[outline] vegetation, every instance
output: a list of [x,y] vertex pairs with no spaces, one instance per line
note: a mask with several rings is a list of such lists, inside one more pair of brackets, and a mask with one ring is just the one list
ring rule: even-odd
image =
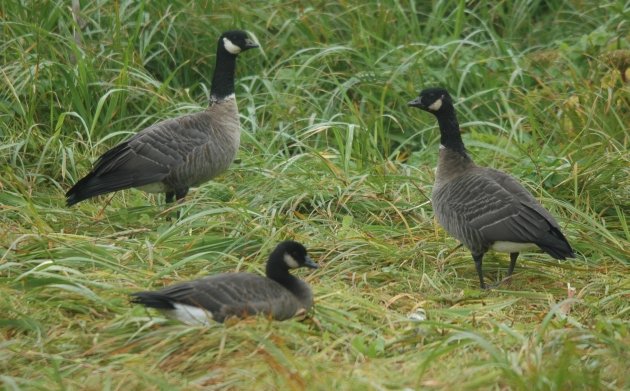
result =
[[[0,5],[0,381],[7,390],[32,389],[235,389],[322,390],[495,389],[510,390],[625,389],[630,388],[630,218],[630,7],[625,0],[457,2],[355,1],[284,2],[280,1],[72,1],[4,0]],[[424,86],[445,85],[456,99],[465,142],[477,163],[512,172],[558,219],[579,258],[560,262],[538,252],[521,255],[512,282],[487,292],[480,291],[471,255],[435,223],[429,200],[439,137],[434,118],[405,106]],[[131,189],[66,208],[64,194],[107,148],[156,121],[204,109],[207,100],[217,38],[224,29],[247,28],[263,46],[238,60],[237,91],[243,129],[239,159],[226,174],[190,193],[185,202],[167,208],[159,198]],[[128,302],[128,293],[210,274],[238,270],[262,273],[267,253],[285,237],[303,241],[322,268],[298,273],[313,286],[317,307],[305,321],[272,322],[260,317],[207,328],[183,326]],[[484,269],[490,282],[506,272],[507,255],[487,255]]]

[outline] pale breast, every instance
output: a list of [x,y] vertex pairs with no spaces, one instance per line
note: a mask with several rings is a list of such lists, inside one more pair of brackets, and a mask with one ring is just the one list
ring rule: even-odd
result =
[[165,182],[174,187],[182,187],[197,186],[206,182],[228,169],[236,156],[240,143],[240,126],[235,98],[213,104],[200,118],[202,122],[198,124],[198,128],[207,134],[207,142],[194,148],[186,157],[184,163],[175,169]]

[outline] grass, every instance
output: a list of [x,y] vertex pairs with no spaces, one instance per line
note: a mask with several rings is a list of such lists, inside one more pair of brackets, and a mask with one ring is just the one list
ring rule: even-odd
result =
[[[7,389],[269,389],[308,390],[509,389],[514,390],[629,389],[630,299],[630,158],[629,9],[625,1],[538,2],[359,2],[254,2],[120,1],[40,2],[7,1],[0,4],[0,383]],[[562,263],[540,253],[522,254],[512,284],[481,293],[471,257],[434,222],[430,199],[439,137],[434,119],[405,106],[423,86],[444,85],[455,95],[465,142],[477,163],[514,173],[558,219],[579,257]],[[182,217],[172,220],[158,197],[131,190],[65,208],[64,192],[88,171],[93,161],[110,146],[158,120],[201,110],[207,100],[218,34],[230,28],[246,28],[261,42],[262,50],[246,52],[238,61],[237,90],[243,130],[239,159],[226,174],[192,192],[178,208]],[[271,322],[262,318],[204,328],[185,327],[128,302],[128,293],[210,274],[239,270],[262,273],[266,256],[277,242],[289,237],[304,242],[321,267],[316,273],[299,273],[313,287],[317,306],[306,321]],[[484,262],[487,279],[494,280],[508,267],[507,255],[493,254]],[[425,320],[409,320],[413,313],[427,316]]]

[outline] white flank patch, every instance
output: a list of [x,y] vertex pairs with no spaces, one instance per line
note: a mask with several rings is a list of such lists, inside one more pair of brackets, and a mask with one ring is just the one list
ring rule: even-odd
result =
[[422,322],[428,319],[427,318],[426,312],[423,308],[419,308],[414,311],[408,314],[407,317],[410,320],[414,322]]
[[443,103],[442,98],[440,98],[438,99],[430,105],[428,107],[429,110],[436,111],[440,109]]
[[290,254],[286,253],[284,255],[284,260],[287,265],[291,268],[299,268],[299,264]]
[[179,303],[173,303],[175,308],[171,310],[161,310],[168,317],[172,319],[178,320],[185,324],[192,326],[209,326],[212,319],[212,314],[209,312],[199,307],[192,306]]
[[138,187],[138,189],[148,193],[162,193],[167,191],[166,186],[161,182],[155,182],[157,183],[153,183]]
[[508,253],[525,251],[530,250],[536,249],[538,247],[532,243],[523,243],[504,241],[495,241],[491,247],[494,250],[500,252],[508,252]]
[[442,149],[446,149],[446,147],[444,145],[440,144],[439,149],[441,150]]
[[241,48],[238,46],[232,43],[229,39],[224,37],[223,40],[224,46],[226,50],[230,53],[235,55],[240,53],[241,52]]

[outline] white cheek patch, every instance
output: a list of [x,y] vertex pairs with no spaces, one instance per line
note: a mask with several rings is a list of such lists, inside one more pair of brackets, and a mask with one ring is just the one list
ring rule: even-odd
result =
[[442,98],[440,98],[438,99],[430,105],[428,107],[429,110],[436,111],[440,109],[443,103]]
[[241,52],[241,48],[238,46],[232,43],[229,39],[224,37],[223,40],[224,46],[226,50],[230,53],[235,55]]
[[299,264],[290,254],[286,253],[284,255],[284,261],[287,265],[289,268],[296,269],[294,268],[299,268]]

